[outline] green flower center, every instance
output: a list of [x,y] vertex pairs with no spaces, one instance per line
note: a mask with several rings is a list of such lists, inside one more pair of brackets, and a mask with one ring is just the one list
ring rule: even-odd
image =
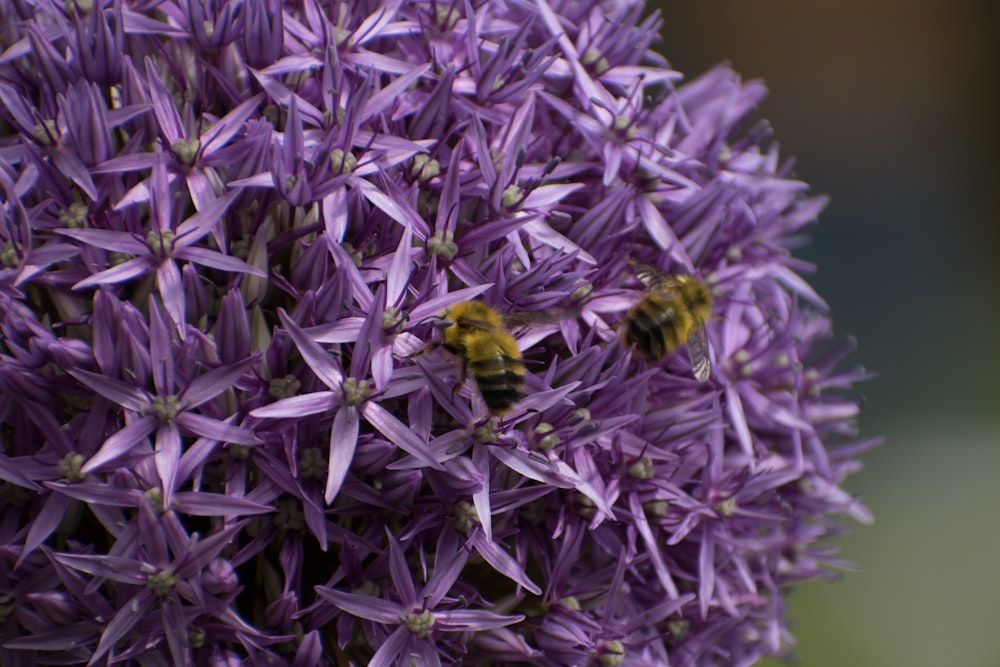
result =
[[625,651],[624,646],[619,640],[609,640],[601,649],[601,654],[598,659],[599,664],[605,667],[616,667],[624,662]]
[[454,240],[454,235],[452,231],[447,231],[443,232],[437,231],[432,237],[428,239],[426,246],[428,251],[440,257],[445,260],[450,260],[454,258],[458,251],[458,247]]
[[322,453],[317,447],[311,447],[304,450],[298,460],[297,464],[300,478],[306,478],[313,477],[322,480],[328,467],[327,462]]
[[16,248],[10,241],[2,247],[0,247],[0,265],[7,267],[14,267],[18,265],[19,261],[19,256]]
[[343,384],[343,389],[345,398],[345,402],[348,406],[357,407],[370,397],[371,391],[370,385],[366,379],[358,380],[354,378],[347,378]]
[[455,520],[455,528],[461,532],[466,533],[472,530],[479,521],[478,513],[473,505],[465,501],[460,501],[453,506],[453,513]]
[[279,529],[288,530],[301,531],[305,529],[306,525],[304,515],[297,501],[292,499],[277,502],[277,511],[273,518],[274,523]]
[[413,162],[410,173],[412,177],[421,182],[426,182],[437,176],[440,172],[440,164],[438,160],[431,158],[426,154],[420,153],[413,158]]
[[301,387],[300,381],[294,376],[289,374],[281,378],[272,379],[269,384],[268,391],[269,395],[276,399],[282,399],[297,395]]
[[[193,164],[200,150],[201,146],[200,142],[196,139],[184,139],[176,141],[172,144],[171,148],[181,162],[186,165]],[[206,26],[211,26],[211,23],[206,22]],[[209,32],[209,37],[212,35]]]
[[148,576],[146,584],[158,597],[163,597],[169,594],[176,583],[173,571],[169,568],[166,568]]
[[633,478],[645,480],[652,479],[655,475],[655,468],[651,459],[647,457],[642,457],[629,467],[629,473]]
[[407,626],[409,630],[421,638],[429,637],[432,633],[435,620],[433,614],[430,610],[424,610],[419,612],[412,612],[407,619]]
[[63,479],[70,482],[77,482],[84,480],[84,474],[80,471],[85,460],[82,454],[76,453],[70,453],[61,459],[58,465],[59,472]]
[[77,229],[85,227],[86,221],[89,213],[88,206],[79,202],[75,202],[59,212],[59,221],[61,225],[67,228],[73,228]]
[[151,403],[151,411],[161,422],[172,423],[176,418],[181,409],[181,405],[178,398],[175,394],[171,394],[165,397],[159,396],[154,397]]
[[337,175],[352,173],[357,166],[358,162],[357,158],[350,152],[346,152],[341,148],[332,149],[329,156],[332,172]]
[[161,230],[152,230],[147,233],[146,239],[146,243],[155,255],[160,256],[166,256],[171,248],[176,237],[175,233],[171,230],[167,229]]

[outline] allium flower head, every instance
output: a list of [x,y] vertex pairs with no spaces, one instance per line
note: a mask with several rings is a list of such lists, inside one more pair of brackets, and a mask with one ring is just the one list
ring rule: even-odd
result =
[[[847,390],[867,374],[839,365],[852,345],[834,341],[825,304],[799,275],[811,268],[788,252],[825,205],[781,161],[768,124],[752,120],[765,89],[722,66],[688,82],[652,49],[661,20],[637,2],[165,0],[153,2],[0,2],[0,664],[129,665],[744,665],[791,649],[783,599],[790,586],[843,565],[827,540],[843,531],[838,514],[868,520],[865,508],[839,486],[875,440],[857,435],[858,402]],[[715,305],[705,326],[712,374],[700,383],[683,351],[652,362],[631,354],[618,331],[644,290],[634,268],[643,263],[706,283]],[[485,371],[440,348],[443,312],[472,299],[527,324],[510,329],[523,355],[524,393],[507,412],[491,415],[475,382]]]

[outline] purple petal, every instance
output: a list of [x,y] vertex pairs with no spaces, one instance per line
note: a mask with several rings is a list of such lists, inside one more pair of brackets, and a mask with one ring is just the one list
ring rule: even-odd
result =
[[413,606],[417,604],[416,592],[403,550],[395,536],[387,528],[386,533],[389,549],[389,570],[395,592],[400,599],[403,606]]
[[567,253],[577,252],[580,259],[592,265],[598,265],[597,260],[588,252],[569,239],[550,227],[539,218],[535,218],[524,225],[523,229],[532,238],[557,250]]
[[249,413],[251,417],[260,418],[285,418],[290,419],[319,413],[337,408],[340,404],[340,397],[339,393],[324,391],[286,398],[269,405],[256,408]]
[[473,464],[483,480],[479,487],[473,494],[473,502],[486,540],[492,542],[493,538],[492,529],[492,515],[490,495],[490,459],[488,448],[477,443],[473,448],[472,457]]
[[56,151],[52,156],[53,163],[57,166],[61,173],[69,178],[74,183],[93,201],[98,200],[98,191],[86,166],[75,153],[64,151]]
[[264,443],[261,439],[246,429],[195,413],[185,411],[180,413],[176,419],[177,424],[185,430],[202,437],[219,441],[244,445],[259,445]]
[[53,552],[50,556],[63,565],[84,573],[106,578],[129,585],[144,583],[148,572],[148,566],[144,563],[135,559],[115,556],[74,554]]
[[227,182],[228,186],[236,188],[249,188],[253,187],[270,189],[274,188],[274,180],[271,172],[261,172],[249,177],[237,179]]
[[0,452],[0,479],[13,485],[32,490],[33,491],[40,491],[40,487],[26,477],[18,464],[18,460],[13,458],[8,457]]
[[420,240],[425,240],[429,235],[430,231],[428,225],[408,201],[400,197],[394,198],[367,181],[359,180],[357,186],[361,193],[374,205],[405,228],[410,229]]
[[310,338],[320,343],[352,343],[358,340],[358,336],[366,319],[359,317],[347,317],[331,324],[318,325],[304,330]]
[[124,282],[147,273],[155,266],[154,260],[147,254],[126,261],[109,269],[99,272],[74,284],[72,289],[81,289],[97,285],[105,284],[109,285]]
[[142,492],[137,489],[118,487],[112,485],[86,481],[72,484],[45,482],[46,486],[56,492],[71,498],[93,505],[105,505],[115,507],[137,507],[140,502],[145,502]]
[[752,439],[743,409],[739,394],[733,386],[727,386],[725,390],[725,399],[726,409],[740,445],[746,455],[754,458],[755,454]]
[[79,369],[70,369],[66,371],[85,386],[111,401],[133,412],[141,413],[149,408],[151,399],[144,390],[114,378]]
[[206,248],[190,246],[176,249],[172,255],[178,259],[185,259],[191,262],[212,268],[235,273],[244,273],[264,278],[268,277],[266,273],[238,258],[223,254]]
[[639,215],[651,237],[660,247],[668,252],[690,270],[693,266],[682,245],[659,210],[648,197],[638,197],[637,201]]
[[203,465],[216,449],[219,441],[212,438],[199,438],[196,442],[188,446],[181,457],[178,468],[178,480],[187,480],[197,468]]
[[368,662],[368,667],[393,667],[401,664],[400,657],[403,652],[405,647],[409,644],[412,638],[412,634],[406,626],[401,626],[397,628],[385,639],[380,647]]
[[104,655],[113,648],[116,643],[121,639],[144,617],[147,610],[152,607],[153,593],[150,589],[143,589],[130,600],[122,605],[119,610],[103,630],[100,641],[92,656],[89,664],[97,664]]
[[454,530],[447,528],[440,532],[435,552],[435,560],[434,569],[423,591],[427,606],[432,608],[438,605],[450,591],[467,563],[470,553],[466,548],[459,544],[458,535]]
[[[122,198],[115,203],[113,210],[119,211],[140,204],[144,204],[150,201],[152,197],[148,180],[136,184],[135,186],[129,189]],[[172,184],[178,178],[177,174],[171,173],[167,175],[167,183]]]
[[162,486],[164,502],[168,507],[175,487],[177,468],[182,448],[180,434],[174,425],[161,424],[156,433],[154,459]]
[[716,574],[714,560],[714,537],[710,525],[706,523],[702,525],[702,536],[700,541],[698,567],[698,594],[700,610],[702,619],[707,618],[709,606],[712,602],[712,596],[715,589],[715,580]]
[[400,241],[393,256],[392,261],[386,277],[386,304],[393,307],[400,305],[410,278],[411,270],[412,232],[410,228],[404,228]]
[[156,164],[157,158],[155,153],[134,153],[130,154],[117,156],[90,168],[91,172],[97,174],[105,174],[124,173],[143,170],[150,169]]
[[367,102],[361,116],[365,118],[376,116],[388,106],[395,103],[401,94],[430,69],[430,65],[424,64],[413,69],[405,74],[394,79],[393,82],[371,97]]
[[84,243],[110,251],[132,254],[145,254],[149,252],[149,248],[144,242],[137,238],[132,233],[99,229],[56,229],[57,233],[76,239]]
[[151,367],[154,385],[158,394],[163,397],[174,393],[174,359],[171,344],[171,328],[165,323],[159,307],[154,298],[150,296],[149,303],[149,321]]
[[47,497],[43,506],[33,517],[20,554],[13,568],[18,568],[27,556],[34,552],[52,533],[59,526],[70,504],[70,499],[65,496],[53,493]]
[[21,271],[14,282],[15,287],[42,273],[51,265],[68,260],[80,254],[80,249],[69,244],[53,243],[48,243],[32,250],[27,257]]
[[170,92],[157,73],[155,62],[151,57],[147,56],[145,60],[146,72],[146,81],[152,105],[152,110],[161,131],[168,144],[172,144],[180,139],[184,138],[183,122],[178,112]]
[[232,388],[237,380],[251,369],[258,357],[252,357],[238,363],[213,369],[191,380],[188,386],[179,395],[183,405],[187,409],[195,408],[214,398],[228,389]]
[[522,615],[501,615],[485,610],[446,610],[434,612],[435,626],[445,630],[465,630],[478,631],[505,627],[520,622],[526,618]]
[[[288,88],[277,82],[274,78],[264,75],[264,72],[271,72],[287,60],[283,59],[277,63],[259,72],[254,73],[257,81],[268,97],[281,106],[287,108],[291,108],[293,97],[295,101],[295,105],[301,115],[318,124],[322,123],[323,115],[322,111],[302,98],[295,95]],[[319,64],[315,57],[307,56],[304,60],[309,63]]]
[[439,470],[444,470],[443,465],[435,460],[427,443],[420,439],[408,427],[386,410],[373,401],[368,401],[362,405],[360,409],[364,418],[392,443],[421,461],[424,465]]
[[34,633],[29,636],[17,637],[4,642],[4,648],[15,650],[38,651],[49,651],[59,654],[71,655],[73,651],[78,651],[79,647],[91,644],[97,638],[92,624],[82,622],[74,625],[60,627],[56,630]]
[[666,565],[660,545],[662,541],[655,538],[637,494],[631,494],[629,498],[632,515],[637,530],[645,543],[660,584],[671,599],[676,599],[679,593]]
[[262,514],[274,512],[273,506],[256,503],[246,499],[217,493],[179,491],[173,494],[172,508],[180,512],[196,516],[214,516],[227,517]]
[[358,417],[357,409],[353,407],[341,407],[334,420],[330,438],[329,455],[329,463],[324,498],[327,504],[332,504],[334,499],[337,495],[353,460],[357,441],[360,421]]
[[279,310],[279,316],[283,325],[308,366],[325,385],[335,392],[339,392],[343,383],[343,374],[335,364],[333,355],[324,350],[295,323],[283,310]]
[[372,354],[371,365],[371,373],[375,388],[380,391],[389,383],[394,367],[393,349],[392,340],[379,340]]
[[346,189],[338,189],[322,198],[323,218],[325,222],[325,231],[330,240],[338,246],[343,242],[348,223],[348,208],[346,204]]
[[476,550],[490,565],[494,570],[510,579],[535,595],[541,595],[541,588],[529,579],[520,564],[503,549],[494,542],[487,541],[481,532],[477,531],[469,538],[470,544],[474,546]]
[[189,246],[202,238],[216,226],[221,224],[222,216],[239,193],[238,191],[230,191],[206,204],[193,215],[177,226],[175,248],[183,248]]
[[264,99],[264,93],[259,93],[243,101],[218,121],[215,125],[202,135],[201,139],[204,153],[208,155],[225,145],[240,131],[244,128],[245,121],[249,118]]
[[174,665],[188,664],[192,662],[191,655],[188,645],[189,634],[187,620],[184,607],[180,604],[168,604],[160,605],[160,625],[163,630],[172,661]]
[[215,188],[212,183],[203,172],[196,170],[188,173],[185,179],[188,191],[195,206],[195,209],[199,211],[209,206],[216,198],[216,193]]
[[318,595],[340,609],[356,617],[387,625],[400,623],[408,611],[396,603],[371,596],[359,594],[347,593],[324,586],[316,586],[315,590]]

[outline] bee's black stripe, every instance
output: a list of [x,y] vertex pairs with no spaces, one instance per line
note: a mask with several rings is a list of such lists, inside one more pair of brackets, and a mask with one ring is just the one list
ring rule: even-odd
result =
[[656,302],[651,299],[647,299],[638,304],[629,321],[625,339],[631,344],[635,344],[637,350],[651,358],[658,359],[672,351],[678,345],[677,336],[677,313],[672,307]]
[[483,389],[480,385],[480,392],[484,402],[491,412],[495,413],[502,412],[508,409],[522,397],[522,393],[510,387],[493,389]]
[[521,391],[524,384],[522,361],[503,354],[476,360],[469,363],[470,372],[474,377],[481,396],[488,409],[494,414],[499,414],[506,411],[524,395]]
[[477,383],[481,390],[492,390],[509,387],[512,388],[518,388],[523,385],[523,377],[512,371],[503,371],[505,372],[490,374],[476,374],[475,376]]
[[646,355],[652,355],[653,342],[649,332],[651,330],[641,320],[648,320],[648,317],[642,314],[640,308],[637,306],[627,319],[625,337],[627,344],[635,346],[636,350]]
[[482,359],[478,359],[469,363],[469,367],[473,370],[474,374],[478,374],[482,373],[489,374],[501,372],[511,369],[513,366],[521,364],[520,360],[504,355],[498,355]]

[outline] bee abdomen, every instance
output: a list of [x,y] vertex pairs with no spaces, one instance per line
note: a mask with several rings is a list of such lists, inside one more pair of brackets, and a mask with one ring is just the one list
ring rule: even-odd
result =
[[685,325],[676,308],[669,304],[659,302],[651,298],[646,298],[635,307],[628,318],[624,333],[627,344],[634,345],[637,351],[652,359],[658,359],[670,353],[683,342],[683,338]]
[[524,366],[519,360],[506,356],[497,356],[471,362],[469,366],[483,400],[492,413],[497,414],[506,411],[523,396],[521,389],[524,384]]

